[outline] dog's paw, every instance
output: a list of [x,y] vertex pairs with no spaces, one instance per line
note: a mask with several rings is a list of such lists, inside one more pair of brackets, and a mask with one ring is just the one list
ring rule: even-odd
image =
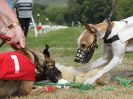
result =
[[95,83],[96,80],[93,78],[89,78],[91,79],[87,79],[84,83],[85,84],[91,84]]

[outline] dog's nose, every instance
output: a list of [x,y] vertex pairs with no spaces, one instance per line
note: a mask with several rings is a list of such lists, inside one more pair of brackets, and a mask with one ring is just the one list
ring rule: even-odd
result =
[[80,59],[75,58],[74,61],[79,63],[80,61]]

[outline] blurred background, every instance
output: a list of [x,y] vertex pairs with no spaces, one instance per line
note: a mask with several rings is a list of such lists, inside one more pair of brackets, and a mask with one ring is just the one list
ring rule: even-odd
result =
[[[35,22],[37,23],[41,22],[43,24],[58,24],[62,25],[77,26],[86,23],[97,23],[103,21],[109,14],[112,8],[112,4],[113,0],[34,0],[33,13],[34,19],[35,17]],[[133,15],[133,8],[132,3],[133,5],[133,0],[117,0],[117,2],[115,12],[113,15],[113,20],[119,20]]]

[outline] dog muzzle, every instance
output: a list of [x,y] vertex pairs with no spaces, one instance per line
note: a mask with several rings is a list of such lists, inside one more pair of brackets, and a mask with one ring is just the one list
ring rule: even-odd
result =
[[76,62],[81,63],[88,63],[92,57],[96,48],[98,48],[97,42],[96,38],[89,47],[84,51],[80,49],[78,49],[75,57],[77,57],[73,60]]

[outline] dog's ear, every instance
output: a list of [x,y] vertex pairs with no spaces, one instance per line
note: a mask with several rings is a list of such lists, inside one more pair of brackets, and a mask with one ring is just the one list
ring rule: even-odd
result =
[[48,50],[49,49],[49,45],[47,44],[46,43],[45,48],[43,51],[43,54],[47,56],[48,57],[50,57],[50,54]]
[[91,31],[89,32],[94,33],[95,32],[94,27],[94,25],[92,24],[85,24],[84,26],[86,30]]

